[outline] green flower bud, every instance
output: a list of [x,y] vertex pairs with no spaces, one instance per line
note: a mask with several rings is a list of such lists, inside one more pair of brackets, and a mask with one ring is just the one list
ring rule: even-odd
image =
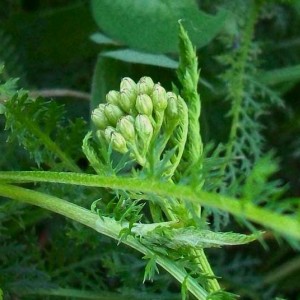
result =
[[97,137],[99,141],[103,140],[104,137],[105,139],[105,135],[104,132],[106,131],[102,130],[97,130],[96,133],[96,137]]
[[104,112],[110,124],[114,126],[118,123],[117,122],[124,114],[121,109],[117,106],[113,104],[106,104],[104,108]]
[[135,93],[136,95],[137,93],[137,85],[131,78],[127,77],[126,77],[122,79],[120,85],[120,90],[127,89]]
[[166,110],[166,114],[169,118],[173,119],[178,117],[179,115],[178,104],[178,100],[176,95],[172,92],[168,92],[167,94],[167,98],[168,104]]
[[111,91],[106,95],[106,99],[107,103],[113,104],[115,105],[119,105],[120,101],[120,92],[112,90],[113,91]]
[[153,91],[154,83],[152,79],[150,77],[144,76],[139,81],[137,85],[138,89],[138,92],[141,94],[146,94],[151,95],[152,91]]
[[108,120],[104,112],[104,110],[105,104],[100,104],[99,107],[93,110],[92,113],[91,117],[92,121],[97,128],[100,129],[105,129],[108,124]]
[[154,110],[160,111],[164,111],[168,105],[167,94],[164,88],[159,84],[155,84],[154,87],[152,95],[152,99]]
[[136,107],[137,111],[141,114],[144,114],[150,116],[152,113],[153,109],[153,105],[152,100],[148,95],[144,94],[141,94],[137,96],[136,103]]
[[111,143],[113,149],[121,153],[125,153],[128,151],[124,137],[113,128],[114,127],[108,126],[105,130],[104,134],[105,138],[108,143]]
[[136,93],[128,89],[122,89],[120,95],[121,93],[121,100],[119,104],[123,111],[130,113],[130,112],[134,107],[136,99]]
[[135,141],[135,132],[134,123],[134,119],[132,116],[128,115],[123,117],[122,117],[117,124],[117,131],[121,133],[124,138],[128,141],[133,142]]
[[107,142],[110,143],[111,141],[111,137],[114,132],[116,132],[115,128],[111,127],[113,126],[109,126],[105,129],[104,134],[104,136]]
[[145,115],[141,114],[137,116],[135,120],[135,127],[136,131],[141,138],[144,139],[151,139],[153,132],[153,127],[149,118],[147,115]]
[[111,134],[111,138],[112,148],[117,151],[121,153],[126,153],[128,150],[127,145],[126,147],[126,142],[124,138],[121,134],[117,132],[114,132]]

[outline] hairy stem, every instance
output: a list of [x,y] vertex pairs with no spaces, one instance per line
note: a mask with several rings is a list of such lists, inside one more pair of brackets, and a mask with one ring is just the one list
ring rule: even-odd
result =
[[[119,233],[123,228],[120,223],[110,218],[100,217],[96,214],[86,209],[79,206],[56,197],[35,191],[7,184],[0,184],[0,195],[6,197],[19,201],[25,202],[34,205],[36,205],[64,216],[87,226],[95,230],[100,233],[110,237],[116,240],[119,240]],[[166,258],[153,253],[147,248],[139,242],[133,236],[128,236],[126,240],[122,240],[123,243],[146,255],[155,255],[157,258],[157,263],[166,270],[181,283],[186,279],[187,274],[184,269],[178,267],[171,261]],[[187,280],[187,286],[190,292],[200,300],[206,299],[207,293],[196,281],[189,276]]]
[[[199,164],[199,160],[203,153],[203,145],[200,130],[200,124],[199,120],[201,112],[201,105],[200,96],[197,90],[198,86],[199,78],[198,61],[196,52],[186,32],[180,23],[180,32],[179,30],[180,41],[179,45],[180,51],[180,62],[178,70],[178,77],[182,86],[182,95],[187,104],[188,110],[188,120],[184,120],[186,125],[188,128],[188,137],[185,146],[187,151],[184,159],[186,163],[192,166]],[[191,250],[192,254],[196,257],[195,261],[199,266],[202,272],[206,275],[210,276],[212,278],[207,280],[208,291],[212,292],[220,290],[219,284],[215,277],[213,272],[203,250]],[[201,214],[201,207],[199,204],[194,206],[195,213],[199,215]]]
[[165,182],[160,182],[148,180],[146,181],[141,179],[112,176],[103,176],[87,174],[66,172],[22,171],[2,171],[0,174],[0,181],[5,182],[12,182],[16,183],[29,182],[48,182],[97,187],[103,187],[115,189],[121,189],[158,195],[164,197],[178,198],[192,203],[204,205],[210,207],[217,208],[230,213],[238,217],[244,218],[269,228],[282,234],[300,240],[300,221],[292,216],[283,215],[255,205],[251,203],[215,193],[195,190],[191,187],[172,184]]

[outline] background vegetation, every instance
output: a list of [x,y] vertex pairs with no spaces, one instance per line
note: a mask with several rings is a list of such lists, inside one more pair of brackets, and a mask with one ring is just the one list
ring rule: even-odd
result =
[[[98,1],[37,0],[33,1],[2,0],[0,4],[0,64],[6,64],[1,76],[2,83],[12,78],[19,78],[18,82],[8,81],[4,93],[0,93],[1,103],[13,96],[16,86],[28,91],[33,97],[44,96],[29,106],[24,102],[19,111],[15,110],[12,120],[6,120],[0,114],[0,170],[80,170],[91,171],[81,148],[83,139],[90,126],[90,111],[105,99],[105,94],[111,89],[118,89],[121,78],[128,76],[136,80],[147,74],[170,90],[172,82],[178,84],[175,70],[178,65],[178,25],[174,20],[182,19],[197,50],[201,75],[199,90],[201,97],[201,134],[209,157],[213,157],[211,168],[215,167],[220,157],[231,158],[216,174],[209,173],[211,186],[204,186],[207,191],[220,192],[227,195],[255,199],[257,205],[268,206],[277,211],[293,214],[299,207],[300,185],[299,179],[300,159],[300,35],[300,1],[266,1],[169,1],[167,10],[160,5],[162,1],[154,0],[141,5],[132,0]],[[144,271],[147,261],[134,251],[76,223],[36,207],[1,198],[0,207],[0,286],[6,299],[180,299],[180,287],[171,276],[162,271],[143,284]],[[243,299],[300,299],[300,266],[299,243],[292,239],[286,240],[267,230],[264,242],[207,251],[209,259],[225,290],[238,294]],[[99,190],[39,184],[36,189],[77,203],[88,209],[99,194]],[[252,224],[239,221],[220,211],[207,209],[207,219],[215,230],[246,232],[253,229]],[[44,130],[75,162],[64,166],[28,128],[31,122]],[[109,193],[101,188],[101,197],[109,199]]]

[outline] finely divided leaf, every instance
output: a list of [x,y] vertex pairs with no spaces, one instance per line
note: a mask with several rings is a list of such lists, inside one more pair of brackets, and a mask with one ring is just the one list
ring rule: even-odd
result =
[[153,279],[155,275],[155,273],[159,273],[159,271],[156,262],[156,256],[150,255],[146,255],[142,258],[145,259],[149,259],[147,264],[145,268],[143,283],[147,280],[153,281]]
[[198,249],[216,247],[227,246],[231,246],[245,244],[251,242],[255,240],[259,237],[260,233],[248,235],[230,232],[215,232],[207,230],[202,230],[198,228],[192,227],[188,227],[184,228],[175,229],[165,228],[157,228],[151,232],[144,236],[146,242],[150,244],[156,244],[163,245],[171,249],[189,248]]
[[[76,145],[78,138],[81,142],[81,133],[79,129],[84,131],[83,122],[70,123],[66,127],[64,116],[64,110],[62,106],[53,101],[46,101],[41,98],[33,99],[30,98],[22,91],[5,102],[6,129],[9,130],[9,140],[18,140],[29,153],[38,165],[44,164],[53,169],[60,170],[64,169],[78,172],[80,169],[71,157],[75,152],[78,153],[78,145]],[[70,136],[74,136],[77,140],[73,139],[69,142]]]
[[104,166],[95,150],[91,144],[92,134],[92,132],[88,132],[83,141],[82,149],[86,157],[93,168],[99,175],[108,173],[107,172],[107,167]]
[[206,248],[215,247],[239,245],[248,243],[253,241],[257,239],[257,235],[247,235],[230,232],[215,232],[207,230],[201,230],[192,227],[179,229],[173,231],[173,239],[167,244],[171,248],[189,247],[196,248]]
[[188,130],[189,134],[188,136],[184,158],[190,165],[194,165],[200,158],[203,151],[203,147],[200,132],[200,126],[199,121],[201,106],[200,97],[197,90],[199,79],[198,61],[196,53],[192,43],[187,33],[180,23],[179,34],[180,41],[179,39],[180,58],[178,70],[177,69],[178,78],[181,84],[181,88],[180,92],[188,108]]

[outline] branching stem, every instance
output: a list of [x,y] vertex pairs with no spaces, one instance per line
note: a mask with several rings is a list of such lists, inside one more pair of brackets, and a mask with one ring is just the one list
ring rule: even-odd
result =
[[[119,240],[119,233],[123,228],[120,223],[112,219],[103,217],[101,218],[96,214],[86,209],[74,204],[53,196],[11,185],[5,184],[0,184],[0,195],[6,197],[38,206],[62,215],[87,226],[95,230],[100,233],[110,237],[116,240]],[[127,245],[146,255],[155,255],[157,263],[171,274],[176,279],[181,283],[186,279],[187,274],[185,270],[177,266],[173,262],[166,258],[153,253],[147,248],[139,242],[133,236],[129,236],[121,242]],[[187,280],[187,287],[192,294],[200,300],[205,300],[207,296],[207,292],[193,279],[189,276]]]

